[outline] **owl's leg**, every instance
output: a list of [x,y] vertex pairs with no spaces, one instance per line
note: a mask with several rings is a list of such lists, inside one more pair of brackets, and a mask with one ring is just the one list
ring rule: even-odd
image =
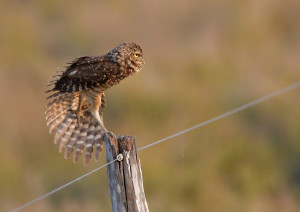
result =
[[97,97],[93,99],[93,102],[91,106],[91,112],[94,117],[100,125],[101,128],[103,132],[107,132],[107,130],[104,126],[103,122],[99,114],[99,108],[101,105],[101,95],[98,95]]
[[82,92],[83,97],[91,104],[90,109],[90,111],[93,116],[99,124],[103,133],[106,133],[107,131],[107,130],[104,126],[102,119],[99,113],[99,108],[101,105],[102,101],[101,101],[103,93],[104,92],[98,93],[100,92],[95,92],[92,90],[86,90],[88,91]]
[[110,136],[112,138],[116,137],[115,136],[112,132],[107,130],[104,125],[102,120],[99,114],[99,107],[101,104],[101,97],[100,99],[100,103],[97,107],[96,103],[93,108],[92,106],[92,110],[91,112],[100,125],[101,129],[103,132],[105,136]]
[[98,109],[100,107],[92,109],[91,113],[92,113],[94,117],[100,125],[101,128],[103,132],[107,132],[106,128],[104,126],[102,119],[100,117]]

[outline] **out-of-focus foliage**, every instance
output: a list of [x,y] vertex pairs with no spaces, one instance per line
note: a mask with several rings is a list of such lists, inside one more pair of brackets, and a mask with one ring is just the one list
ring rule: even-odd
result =
[[[64,160],[62,155],[58,153],[58,146],[53,144],[53,135],[49,135],[44,115],[46,101],[44,91],[50,76],[67,62],[78,56],[104,54],[121,42],[132,41],[139,43],[143,48],[147,66],[142,71],[107,92],[107,108],[105,112],[105,123],[110,130],[117,134],[136,135],[139,147],[206,120],[300,80],[300,1],[291,0],[211,1],[188,0],[120,1],[68,1],[52,0],[48,1],[2,1],[0,7],[0,94],[1,100],[0,121],[0,211],[9,211],[103,164],[105,160],[103,155],[99,163],[92,162],[86,167],[79,163],[74,165],[71,160]],[[161,144],[139,152],[142,164],[145,190],[150,211],[300,211],[300,98],[298,89],[275,98],[239,113]],[[23,211],[111,211],[106,171],[104,169],[29,207]]]

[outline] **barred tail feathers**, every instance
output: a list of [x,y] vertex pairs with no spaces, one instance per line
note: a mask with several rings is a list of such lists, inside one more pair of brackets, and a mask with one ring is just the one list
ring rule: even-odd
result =
[[80,130],[80,133],[77,140],[75,149],[76,148],[75,152],[73,156],[73,161],[74,163],[78,161],[81,154],[84,148],[86,143],[87,135],[89,128],[89,126],[90,122],[86,120],[82,123]]
[[95,133],[95,160],[98,161],[99,159],[100,154],[102,150],[104,141],[103,140],[103,135],[104,133],[101,128],[99,124],[96,126]]
[[85,152],[83,158],[83,162],[86,166],[90,160],[92,154],[95,148],[95,160],[98,161],[104,143],[103,136],[105,132],[102,131],[100,125],[92,116],[91,120],[85,120],[78,126],[77,122],[77,118],[74,118],[67,130],[65,132],[57,142],[60,142],[59,151],[61,152],[65,151],[64,155],[65,159],[69,158],[74,150],[73,159],[74,163],[78,162],[81,155],[85,148]]
[[91,124],[89,127],[88,134],[87,132],[86,147],[85,145],[86,149],[84,156],[84,164],[87,165],[90,159],[94,149],[95,137],[95,131],[96,133],[95,126],[97,124]]

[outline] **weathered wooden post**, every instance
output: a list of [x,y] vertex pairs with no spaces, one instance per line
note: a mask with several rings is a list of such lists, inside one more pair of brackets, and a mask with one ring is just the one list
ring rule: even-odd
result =
[[113,212],[147,212],[149,211],[147,203],[144,192],[142,174],[140,161],[137,152],[136,146],[135,137],[127,136],[123,136],[115,137],[105,136],[105,145],[106,159],[108,163],[114,160],[118,157],[119,161],[116,161],[108,166],[107,170],[108,174],[109,182],[109,186]]

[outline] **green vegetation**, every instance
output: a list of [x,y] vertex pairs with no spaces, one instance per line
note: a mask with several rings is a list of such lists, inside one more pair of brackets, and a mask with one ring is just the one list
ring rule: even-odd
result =
[[[298,81],[300,77],[300,1],[259,0],[245,1],[198,1],[194,0],[182,1],[177,0],[169,1],[64,1],[54,0],[50,1],[5,1],[1,3],[0,36],[0,94],[1,100],[0,121],[0,211],[9,211],[103,164],[105,160],[103,154],[99,163],[93,161],[86,167],[79,163],[74,165],[71,159],[65,161],[58,151],[58,146],[53,144],[53,135],[49,135],[44,115],[46,102],[45,86],[54,72],[77,56],[104,54],[121,42],[132,41],[139,43],[143,48],[146,61],[145,69],[107,92],[107,108],[104,115],[106,126],[116,134],[136,135],[140,147],[211,118]],[[299,199],[300,195],[300,102],[299,89],[280,96],[224,119],[140,152],[146,196],[151,211],[170,211],[174,212],[191,211],[300,211]],[[102,170],[39,202],[23,211],[111,211],[106,170]]]

